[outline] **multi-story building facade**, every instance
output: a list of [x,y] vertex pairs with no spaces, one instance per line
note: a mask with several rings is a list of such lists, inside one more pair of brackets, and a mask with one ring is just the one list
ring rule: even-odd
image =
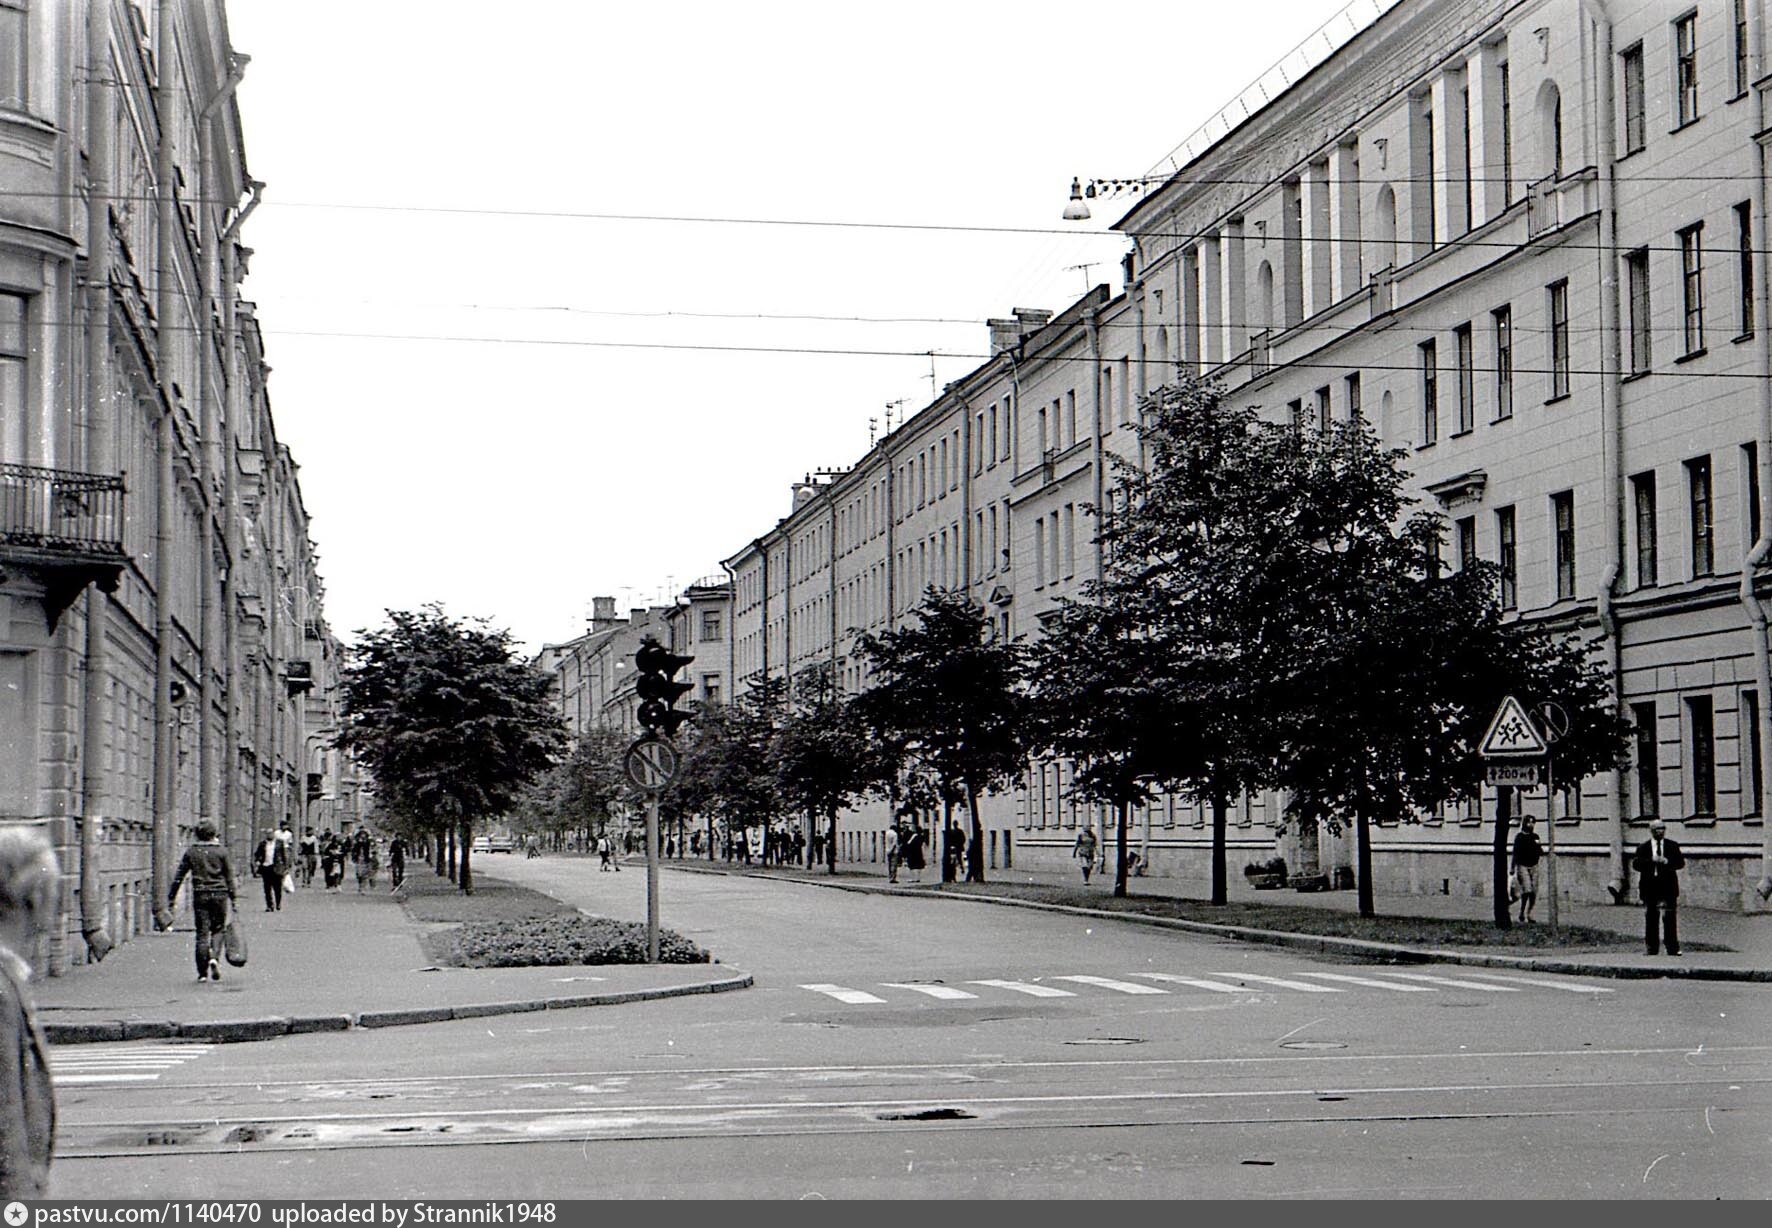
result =
[[220,0],[29,2],[0,4],[0,675],[0,822],[42,824],[53,834],[67,878],[48,966],[58,973],[143,930],[163,911],[172,865],[197,818],[213,818],[242,859],[254,836],[284,817],[300,823],[307,790],[304,708],[335,676],[336,643],[323,633],[315,559],[293,460],[274,434],[260,329],[238,290],[248,255],[239,234],[260,190],[248,174],[234,93],[247,61],[232,50]]
[[[786,519],[731,558],[735,686],[827,659],[849,687],[861,683],[846,632],[899,623],[929,582],[967,590],[1010,635],[1036,634],[1041,611],[1101,567],[1089,512],[1111,493],[1113,457],[1138,464],[1137,398],[1184,370],[1219,380],[1227,397],[1307,427],[1359,416],[1403,454],[1415,494],[1449,519],[1452,562],[1480,557],[1498,565],[1506,607],[1594,637],[1638,733],[1629,765],[1525,806],[1553,810],[1566,891],[1601,901],[1623,881],[1625,856],[1652,815],[1676,824],[1691,860],[1686,893],[1703,904],[1758,907],[1754,884],[1772,869],[1766,826],[1772,704],[1760,562],[1772,547],[1772,336],[1767,289],[1767,38],[1765,0],[1671,6],[1651,0],[1402,0],[1280,92],[1237,102],[1188,143],[1117,227],[1132,241],[1120,293],[1097,289],[1056,318],[993,330],[993,357],[881,441],[854,468],[807,487]],[[1468,804],[1375,833],[1379,889],[1484,892],[1497,798],[1489,792]],[[994,855],[1054,859],[1093,817],[1069,795],[1065,764],[1033,764],[1020,789],[983,807]],[[1295,867],[1336,871],[1351,861],[1343,840],[1284,825],[1284,797],[1241,798],[1233,813],[1232,851],[1281,848]],[[1162,798],[1137,819],[1154,873],[1199,873],[1209,845],[1206,816],[1183,798]],[[845,856],[875,857],[880,813],[851,815]]]
[[663,641],[674,653],[694,658],[681,678],[694,686],[685,699],[704,704],[721,704],[730,696],[730,647],[728,625],[731,614],[731,587],[724,575],[700,579],[685,589],[680,602],[665,615],[670,637]]
[[593,727],[637,735],[634,656],[643,640],[650,636],[667,645],[672,642],[670,620],[677,606],[634,607],[625,619],[616,616],[614,597],[596,597],[593,602],[593,615],[586,633],[574,640],[546,647],[537,664],[551,668],[557,680],[559,700],[569,736],[576,738]]

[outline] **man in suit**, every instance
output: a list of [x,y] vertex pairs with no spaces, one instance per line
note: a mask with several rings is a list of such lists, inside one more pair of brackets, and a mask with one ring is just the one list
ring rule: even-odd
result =
[[1637,848],[1632,865],[1639,877],[1640,895],[1645,907],[1645,940],[1648,955],[1657,955],[1664,942],[1667,955],[1680,956],[1677,921],[1677,904],[1679,892],[1678,873],[1684,866],[1684,857],[1676,841],[1665,838],[1665,822],[1658,818],[1650,823],[1650,838]]

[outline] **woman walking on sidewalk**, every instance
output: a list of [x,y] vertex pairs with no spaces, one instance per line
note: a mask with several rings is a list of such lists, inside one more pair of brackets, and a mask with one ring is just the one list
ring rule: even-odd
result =
[[0,829],[0,1200],[42,1199],[47,1193],[55,1130],[55,1109],[46,1047],[25,987],[31,973],[28,957],[53,918],[53,904],[60,871],[48,838],[34,827],[10,826]]
[[1084,827],[1079,833],[1073,851],[1073,856],[1080,859],[1084,884],[1088,885],[1094,865],[1097,848],[1097,837],[1092,827]]

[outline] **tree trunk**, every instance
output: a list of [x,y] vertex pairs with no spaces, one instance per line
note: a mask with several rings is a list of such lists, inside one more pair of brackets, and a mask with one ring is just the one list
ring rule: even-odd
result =
[[968,844],[966,881],[980,883],[985,882],[985,871],[982,822],[979,815],[977,790],[969,784],[966,788],[968,809],[971,819],[971,831]]
[[455,829],[452,825],[447,832],[447,858],[448,876],[451,882],[457,882],[457,850]]
[[471,863],[471,822],[465,819],[459,823],[461,852],[459,887],[464,894],[473,894]]
[[952,826],[953,802],[944,788],[942,802],[942,816],[939,835],[933,846],[934,852],[940,859],[941,869],[940,876],[942,883],[953,881],[957,876],[957,869],[952,863],[948,855],[949,847],[948,833]]
[[1228,903],[1227,849],[1228,802],[1222,790],[1215,790],[1211,796],[1212,818],[1211,883],[1211,904],[1223,906]]
[[434,843],[432,850],[434,855],[432,859],[436,875],[440,877],[446,876],[448,872],[445,860],[445,842],[440,836]]
[[1492,851],[1493,907],[1494,922],[1498,929],[1506,930],[1512,927],[1510,902],[1508,896],[1508,836],[1512,815],[1513,788],[1506,786],[1498,788],[1498,803]]
[[1122,799],[1116,806],[1116,854],[1117,860],[1116,873],[1113,895],[1117,897],[1125,897],[1128,893],[1128,833],[1130,804]]
[[1372,878],[1372,858],[1369,816],[1362,806],[1356,813],[1357,904],[1360,916],[1370,918],[1376,916]]
[[836,849],[838,830],[838,815],[836,807],[832,807],[828,813],[827,820],[827,829],[825,845],[823,852],[828,875],[836,875]]

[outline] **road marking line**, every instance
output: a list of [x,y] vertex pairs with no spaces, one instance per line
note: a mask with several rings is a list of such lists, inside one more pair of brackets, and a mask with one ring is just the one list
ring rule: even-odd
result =
[[1009,980],[975,980],[967,983],[977,985],[1003,989],[1038,997],[1069,997],[1076,996],[1075,992],[1038,984]]
[[1221,993],[1242,993],[1246,991],[1240,987],[1216,981],[1167,973],[1142,972],[1132,974],[1139,976],[1168,983],[1179,984]]
[[1149,986],[1103,977],[1087,975],[1058,976],[1055,979],[1094,986],[1122,993],[1134,995],[1166,995],[1169,991]]
[[827,995],[847,1004],[884,1004],[886,1000],[869,993],[833,984],[804,984],[801,988]]
[[1464,972],[1459,975],[1506,984],[1530,985],[1560,990],[1567,992],[1590,994],[1608,994],[1614,992],[1612,988],[1590,986],[1540,978],[1509,975],[1505,976],[1481,972]]
[[1437,992],[1432,988],[1427,986],[1402,984],[1346,974],[1319,972],[1304,972],[1300,975],[1339,981],[1360,986],[1378,988],[1400,992]]
[[86,1073],[87,1074],[53,1075],[54,1083],[62,1086],[84,1084],[134,1082],[154,1081],[159,1077],[158,1073],[146,1074],[106,1073],[108,1074]]
[[945,985],[910,983],[882,983],[882,987],[905,989],[924,994],[931,997],[944,1000],[976,999],[978,995]]
[[1518,988],[1417,973],[1397,972],[1385,972],[1384,976],[1401,978],[1460,988],[1489,992],[1519,992]]
[[1217,972],[1212,975],[1274,985],[1281,988],[1318,993],[1334,993],[1343,991],[1333,987],[1316,985],[1306,982],[1244,972],[1229,973]]

